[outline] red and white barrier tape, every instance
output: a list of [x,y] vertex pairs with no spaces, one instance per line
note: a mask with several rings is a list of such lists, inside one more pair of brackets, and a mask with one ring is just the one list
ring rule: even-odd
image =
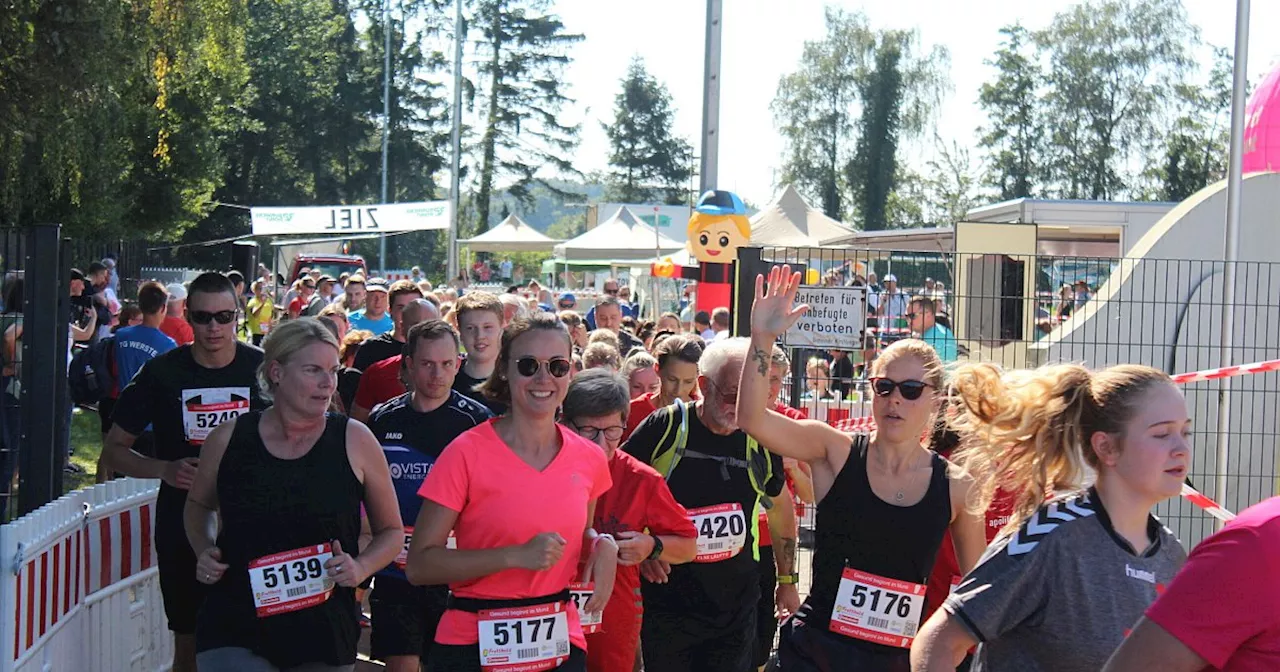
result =
[[1280,370],[1280,359],[1242,365],[1222,367],[1193,372],[1179,374],[1172,376],[1174,382],[1180,384],[1186,384],[1232,377],[1242,375],[1274,371]]
[[1182,487],[1181,495],[1189,501],[1197,506],[1213,517],[1224,522],[1228,522],[1232,520],[1236,517],[1234,513],[1224,508],[1213,500],[1188,485],[1184,483]]

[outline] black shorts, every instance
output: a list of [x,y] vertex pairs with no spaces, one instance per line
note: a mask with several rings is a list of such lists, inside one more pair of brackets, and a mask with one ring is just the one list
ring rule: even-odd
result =
[[196,616],[205,598],[207,587],[196,580],[196,558],[187,539],[184,528],[180,525],[175,525],[172,512],[165,514],[158,506],[155,540],[160,586],[169,629],[179,635],[194,635],[196,628]]
[[[436,644],[432,651],[432,657],[426,666],[426,672],[481,672],[479,645],[448,645]],[[555,669],[561,672],[586,672],[586,651],[575,646],[571,646],[568,660]],[[653,668],[654,672],[659,672],[661,668]]]
[[778,649],[778,669],[782,672],[834,672],[838,670],[856,670],[868,672],[911,672],[910,653],[907,649],[894,649],[884,646],[871,645],[827,630],[825,622],[820,626],[810,626],[795,616],[782,623]]
[[760,598],[757,605],[756,628],[756,638],[753,655],[753,664],[756,668],[766,665],[772,652],[778,625],[776,618],[775,599],[777,573],[772,546],[759,546]]
[[753,672],[756,668],[753,664],[756,635],[756,604],[752,603],[735,621],[732,627],[715,632],[707,632],[705,627],[693,627],[670,614],[658,613],[646,607],[641,634],[641,646],[645,669],[655,672]]
[[384,661],[391,656],[418,656],[424,664],[433,645],[437,627],[444,612],[448,597],[448,588],[415,586],[401,579],[378,575],[369,598],[372,624],[370,642],[372,659]]

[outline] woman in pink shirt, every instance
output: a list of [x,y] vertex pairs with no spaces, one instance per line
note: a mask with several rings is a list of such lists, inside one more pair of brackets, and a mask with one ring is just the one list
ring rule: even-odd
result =
[[[490,400],[510,404],[507,414],[462,434],[447,447],[418,491],[424,501],[409,550],[406,573],[410,582],[419,585],[449,584],[452,594],[427,663],[427,671],[535,672],[545,670],[585,671],[585,638],[569,590],[570,582],[594,583],[594,593],[583,606],[587,612],[602,612],[613,588],[618,553],[614,539],[591,528],[597,498],[612,486],[607,460],[596,445],[557,424],[554,417],[567,392],[572,364],[570,338],[562,322],[550,313],[538,313],[528,319],[517,319],[503,331],[499,359],[491,377],[478,388]],[[448,548],[451,529],[456,537],[456,549]]]

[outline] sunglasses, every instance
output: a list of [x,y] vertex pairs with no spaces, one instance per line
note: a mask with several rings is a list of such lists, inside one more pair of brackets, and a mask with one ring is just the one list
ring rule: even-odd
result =
[[198,325],[207,325],[216,320],[218,324],[228,324],[235,320],[237,316],[237,311],[231,310],[226,310],[217,312],[199,311],[193,311],[189,313],[191,322]]
[[933,387],[929,384],[918,380],[896,381],[886,378],[875,378],[871,380],[873,390],[877,396],[888,397],[892,394],[895,388],[899,390],[903,398],[909,401],[919,399],[924,392],[926,388]]
[[[516,370],[522,377],[534,377],[542,367],[543,361],[536,358],[527,356],[519,358],[516,362]],[[562,378],[569,374],[573,363],[568,359],[561,357],[556,357],[545,361],[548,372],[555,378]]]
[[605,288],[604,293],[611,296],[615,296],[619,294],[619,289],[606,289]]
[[596,441],[602,432],[608,441],[616,441],[620,439],[625,431],[625,427],[621,426],[614,426],[602,428],[587,425],[585,426],[574,424],[572,425],[579,435],[591,441]]

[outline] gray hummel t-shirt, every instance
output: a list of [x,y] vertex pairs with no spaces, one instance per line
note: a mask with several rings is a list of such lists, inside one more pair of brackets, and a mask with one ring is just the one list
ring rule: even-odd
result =
[[1094,489],[1045,504],[1015,532],[993,541],[980,560],[942,607],[956,618],[980,641],[972,672],[1097,672],[1186,560],[1186,553],[1175,537],[1152,516],[1149,521],[1149,535],[1156,540],[1140,557],[1115,530]]

